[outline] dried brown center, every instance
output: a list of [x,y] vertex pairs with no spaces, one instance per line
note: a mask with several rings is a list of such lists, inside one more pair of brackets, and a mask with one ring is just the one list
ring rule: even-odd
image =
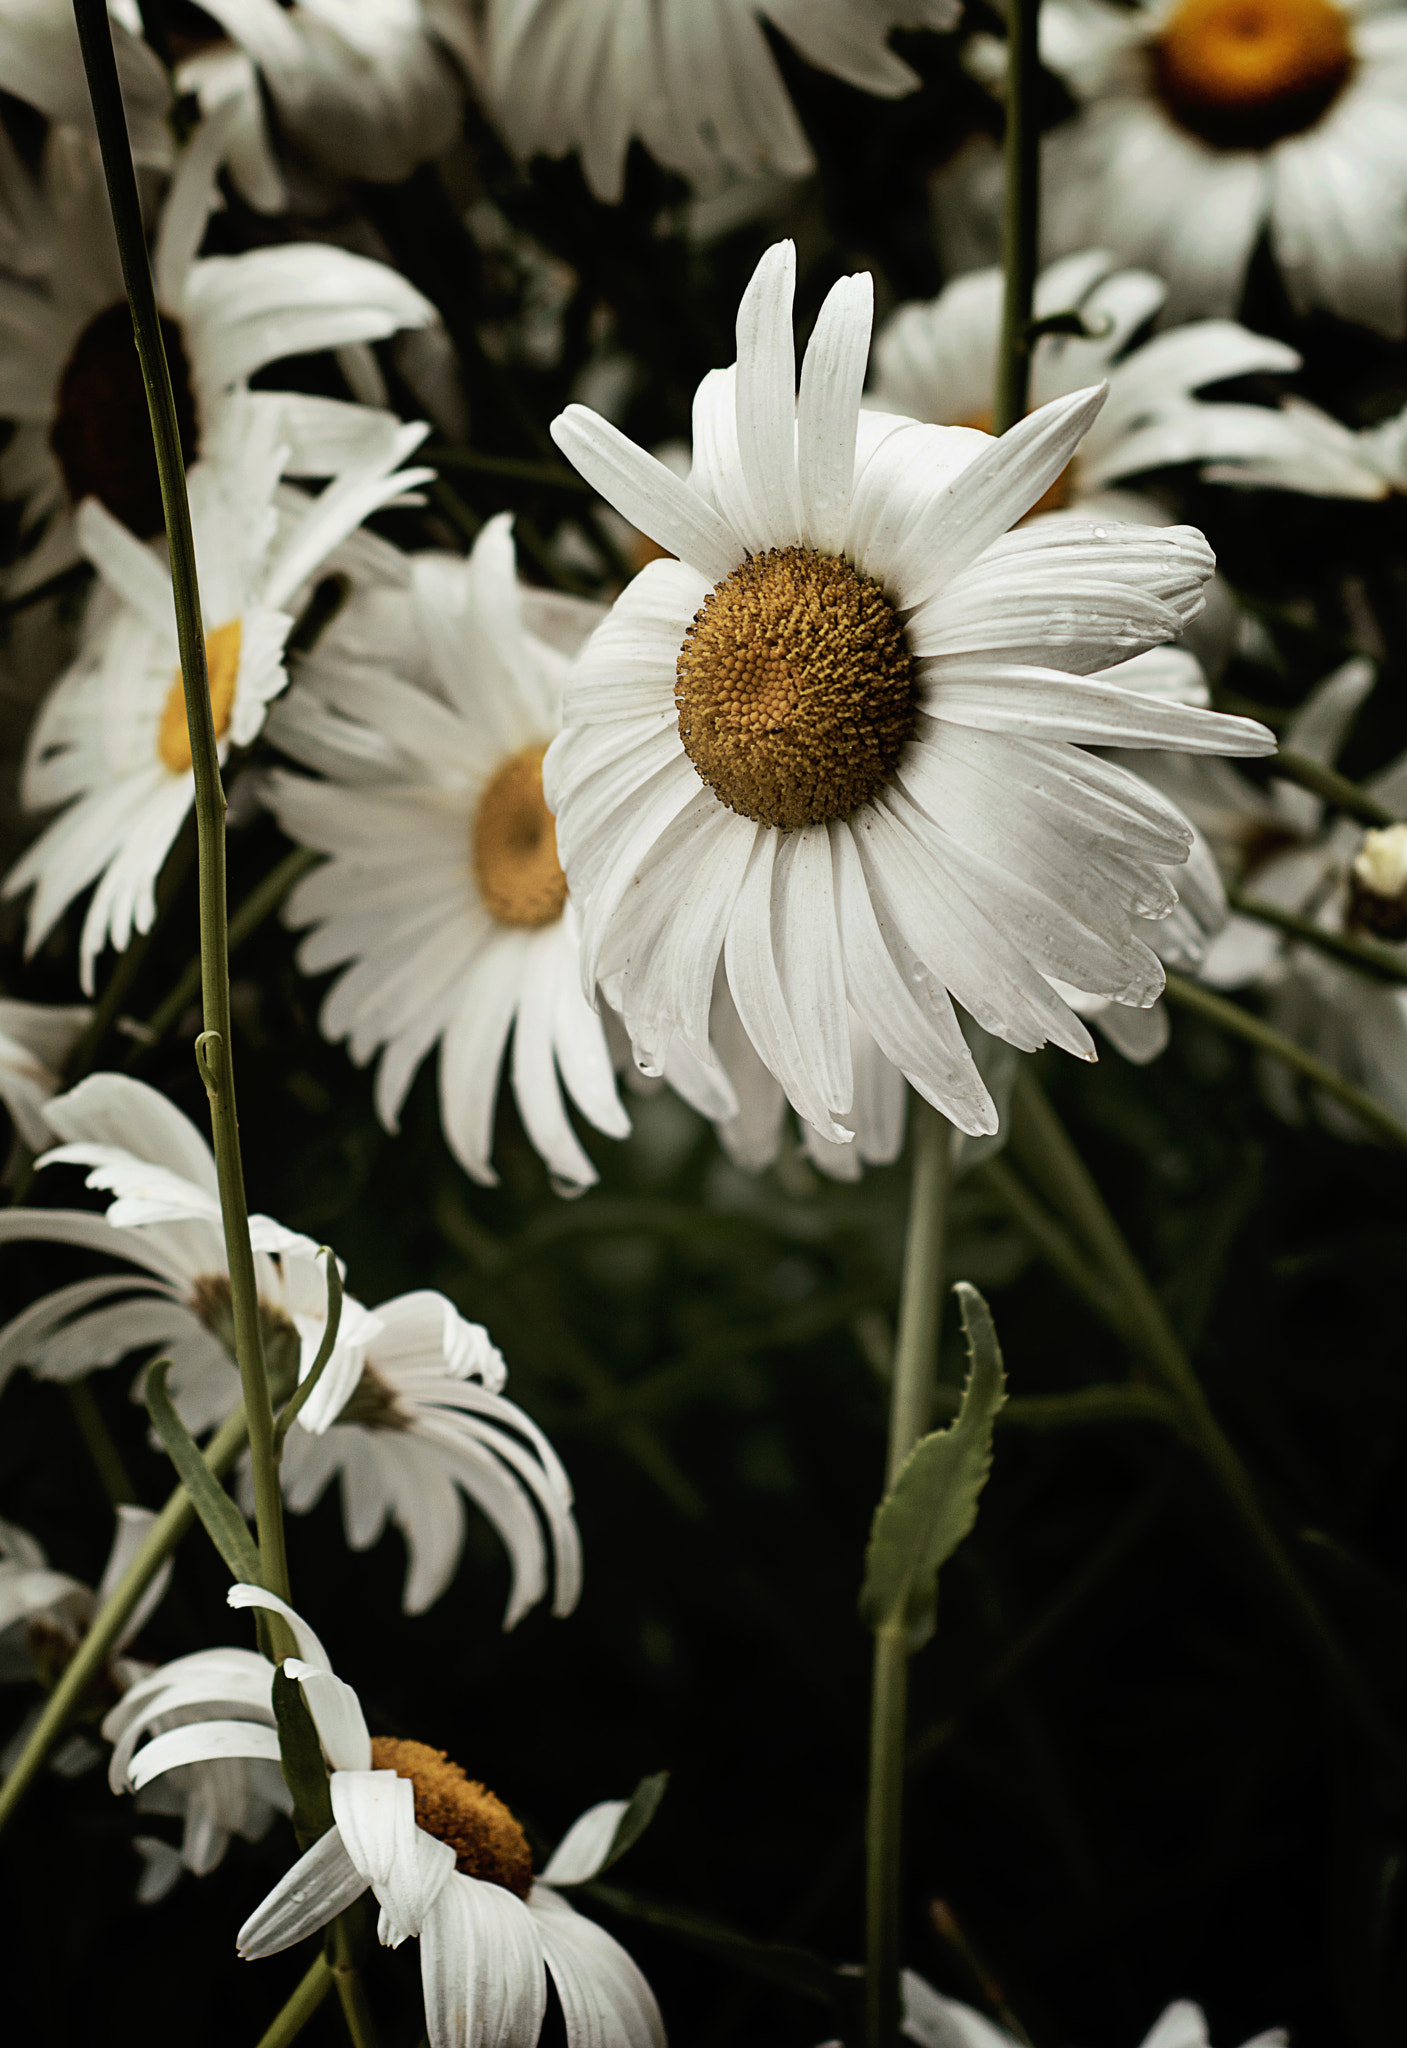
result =
[[[271,1393],[277,1402],[287,1398],[296,1386],[301,1345],[296,1327],[281,1307],[260,1299],[259,1310]],[[191,1308],[226,1350],[233,1365],[236,1349],[231,1287],[228,1275],[213,1273],[198,1277],[192,1286]]]
[[1352,75],[1355,63],[1348,16],[1333,0],[1182,0],[1153,47],[1154,78],[1160,98],[1180,125],[1216,147],[1232,149],[1264,148],[1314,125],[1327,112]]
[[356,1388],[335,1419],[340,1424],[359,1424],[366,1428],[403,1430],[410,1427],[412,1418],[402,1405],[394,1389],[370,1363],[365,1363]]
[[[206,653],[209,688],[216,738],[222,740],[229,726],[237,688],[242,640],[242,622],[237,618],[216,628],[206,635]],[[179,670],[168,692],[158,731],[157,753],[164,766],[175,775],[191,770],[192,760],[183,683]]]
[[678,659],[675,692],[681,740],[698,773],[726,806],[758,822],[786,830],[847,817],[878,791],[893,771],[914,726],[913,669],[900,622],[878,585],[843,560],[791,546],[750,558],[711,591],[687,632]]
[[532,1885],[531,1851],[521,1828],[505,1804],[440,1751],[416,1741],[377,1737],[372,1740],[373,1769],[392,1770],[413,1783],[415,1821],[422,1830],[449,1844],[455,1852],[457,1869],[462,1873],[503,1887],[525,1899]]
[[523,749],[502,763],[483,792],[473,820],[471,838],[474,873],[485,906],[500,925],[522,928],[541,928],[559,917],[566,901],[567,883],[558,859],[555,823],[542,794],[542,763],[546,747],[536,746]]
[[[139,538],[148,539],[163,530],[163,512],[143,383],[126,302],[106,308],[82,330],[59,377],[56,412],[48,438],[73,503],[95,496]],[[164,315],[161,322],[175,401],[183,458],[189,467],[198,445],[197,420],[181,328]]]

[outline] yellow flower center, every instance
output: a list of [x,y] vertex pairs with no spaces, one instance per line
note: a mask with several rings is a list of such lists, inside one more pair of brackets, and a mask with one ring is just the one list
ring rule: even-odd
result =
[[1348,16],[1333,0],[1182,0],[1154,45],[1154,76],[1160,97],[1178,124],[1215,146],[1230,149],[1261,149],[1314,125],[1331,106],[1351,76],[1355,63]]
[[471,847],[475,877],[486,908],[499,924],[517,928],[540,928],[560,917],[567,895],[567,883],[558,859],[555,823],[542,794],[542,763],[546,747],[532,746],[512,755],[500,765],[483,792],[472,824]]
[[[205,645],[211,704],[217,741],[223,737],[230,723],[237,686],[242,636],[241,621],[236,618],[207,633]],[[157,753],[164,766],[175,775],[191,770],[192,760],[182,679],[179,670],[169,690],[158,730]]]
[[520,1825],[502,1802],[442,1752],[420,1742],[379,1737],[372,1740],[373,1769],[392,1770],[413,1783],[415,1821],[423,1831],[449,1844],[455,1852],[457,1871],[504,1888],[525,1899],[532,1885],[531,1852]]
[[841,559],[790,546],[750,558],[712,590],[688,630],[678,658],[675,693],[681,740],[698,773],[725,805],[749,819],[786,830],[848,817],[878,791],[893,771],[914,726],[913,669],[900,622],[877,584]]
[[[125,301],[102,311],[82,330],[60,374],[49,441],[73,503],[94,495],[139,538],[148,539],[163,530],[163,512],[142,376],[134,344],[130,314]],[[188,467],[198,444],[197,420],[186,353],[179,324],[164,316],[161,323],[173,389],[183,457]]]

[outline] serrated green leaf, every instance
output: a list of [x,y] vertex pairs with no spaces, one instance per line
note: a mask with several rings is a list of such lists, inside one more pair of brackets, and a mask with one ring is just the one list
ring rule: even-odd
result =
[[261,1583],[260,1562],[257,1547],[243,1516],[209,1468],[202,1453],[179,1416],[165,1387],[170,1360],[158,1359],[148,1369],[143,1386],[144,1399],[156,1429],[208,1535],[237,1582]]
[[638,1784],[618,1824],[608,1852],[597,1873],[608,1869],[624,1855],[644,1833],[651,1823],[667,1789],[669,1778],[669,1771],[661,1771],[645,1777]]
[[952,1425],[921,1440],[902,1467],[893,1488],[876,1512],[867,1549],[865,1577],[860,1600],[860,1616],[873,1631],[903,1625],[913,1650],[931,1635],[937,1572],[973,1527],[980,1493],[990,1470],[994,1419],[1006,1397],[1002,1359],[990,1313],[980,1293],[965,1282],[955,1286],[969,1349],[969,1373],[958,1414]]

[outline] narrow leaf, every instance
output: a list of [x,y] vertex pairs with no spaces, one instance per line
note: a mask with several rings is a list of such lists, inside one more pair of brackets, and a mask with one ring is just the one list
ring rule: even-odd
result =
[[980,1493],[990,1470],[994,1419],[1006,1397],[1001,1355],[990,1313],[981,1295],[965,1282],[955,1286],[969,1348],[969,1372],[957,1418],[950,1426],[921,1440],[901,1469],[894,1486],[876,1512],[867,1551],[865,1578],[860,1600],[861,1617],[873,1631],[902,1624],[909,1631],[910,1649],[917,1649],[930,1636],[938,1570],[973,1527]]
[[669,1771],[661,1771],[645,1777],[638,1784],[618,1824],[608,1852],[598,1870],[604,1871],[621,1858],[643,1834],[652,1822],[668,1786]]
[[320,1246],[318,1255],[326,1259],[327,1312],[324,1333],[311,1369],[305,1379],[298,1385],[278,1416],[274,1434],[274,1454],[280,1458],[288,1431],[297,1415],[316,1387],[335,1349],[341,1318],[343,1290],[336,1258],[329,1246]]
[[327,1770],[315,1724],[301,1685],[287,1676],[281,1665],[273,1674],[272,1703],[278,1730],[283,1774],[293,1799],[293,1826],[300,1850],[306,1850],[333,1825]]
[[659,1904],[611,1886],[592,1882],[573,1896],[583,1896],[623,1916],[673,1935],[685,1944],[749,1974],[821,2003],[831,2004],[836,1996],[838,1974],[820,1957],[800,1947],[759,1941],[693,1911]]
[[153,1422],[202,1523],[236,1582],[259,1583],[260,1565],[257,1547],[243,1516],[209,1468],[202,1453],[176,1411],[165,1386],[171,1361],[160,1358],[149,1367],[144,1380],[144,1398]]

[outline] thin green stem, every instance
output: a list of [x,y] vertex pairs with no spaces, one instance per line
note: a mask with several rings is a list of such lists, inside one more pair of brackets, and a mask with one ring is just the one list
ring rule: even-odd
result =
[[1044,1185],[1060,1188],[1068,1215],[1126,1304],[1126,1329],[1177,1412],[1180,1431],[1197,1452],[1280,1597],[1283,1608],[1313,1652],[1344,1707],[1378,1755],[1402,1784],[1407,1784],[1407,1748],[1300,1575],[1260,1502],[1252,1477],[1217,1420],[1164,1309],[1073,1144],[1028,1065],[1023,1065],[1013,1096],[1012,1144],[1021,1156],[1030,1158]]
[[1271,926],[1318,951],[1379,981],[1394,984],[1407,984],[1407,957],[1388,947],[1354,939],[1339,932],[1326,930],[1312,920],[1232,888],[1227,893],[1231,907],[1244,916]]
[[272,1454],[273,1417],[264,1354],[239,1143],[231,1047],[225,863],[225,803],[210,694],[194,544],[177,421],[111,36],[106,0],[73,0],[75,14],[151,423],[164,512],[194,783],[199,869],[201,978],[205,1027],[196,1044],[197,1063],[208,1095],[231,1291],[235,1341],[248,1423],[262,1574],[267,1589],[289,1597],[278,1472]]
[[[286,855],[241,902],[228,921],[228,952],[232,957],[285,899],[299,879],[323,858],[313,849],[298,847]],[[201,991],[201,961],[193,960],[178,981],[143,1025],[137,1056],[156,1047],[177,1024]]]
[[377,2048],[378,2036],[365,1987],[356,1959],[352,1925],[348,1913],[344,1913],[335,1922],[331,1931],[331,1972],[338,1994],[347,2031],[354,2048]]
[[1166,971],[1166,994],[1169,1001],[1240,1037],[1257,1049],[1282,1061],[1338,1101],[1395,1146],[1407,1151],[1407,1128],[1368,1093],[1347,1080],[1331,1065],[1277,1030],[1259,1016],[1176,971]]
[[[141,1546],[116,1587],[96,1615],[45,1706],[14,1767],[0,1788],[0,1830],[5,1826],[116,1645],[147,1587],[195,1518],[194,1505],[183,1487],[177,1487],[153,1522]],[[222,1479],[244,1447],[247,1435],[242,1407],[226,1419],[204,1454],[211,1473]]]
[[120,1450],[111,1433],[91,1384],[86,1379],[67,1383],[64,1388],[65,1401],[105,1493],[113,1506],[138,1503],[139,1496]]
[[1032,342],[1032,310],[1038,261],[1040,188],[1040,133],[1035,103],[1039,74],[1038,37],[1039,0],[1010,0],[1008,15],[1003,247],[1003,314],[993,411],[994,432],[1001,434],[1024,417],[1028,408]]
[[312,1964],[269,2027],[260,2038],[257,2048],[285,2048],[294,2041],[319,2008],[333,1986],[333,1970],[325,1953],[320,1949]]
[[1401,821],[1363,788],[1331,767],[1293,749],[1280,749],[1274,757],[1273,768],[1276,775],[1312,792],[1332,807],[1368,825],[1381,828]]
[[[873,1665],[866,1842],[866,2048],[893,2048],[899,2039],[902,1812],[909,1644],[902,1625],[876,1631]],[[898,1327],[894,1351],[885,1482],[887,1496],[911,1451],[930,1426],[936,1378],[944,1269],[944,1237],[950,1176],[951,1126],[935,1108],[915,1096],[913,1106],[911,1187]]]

